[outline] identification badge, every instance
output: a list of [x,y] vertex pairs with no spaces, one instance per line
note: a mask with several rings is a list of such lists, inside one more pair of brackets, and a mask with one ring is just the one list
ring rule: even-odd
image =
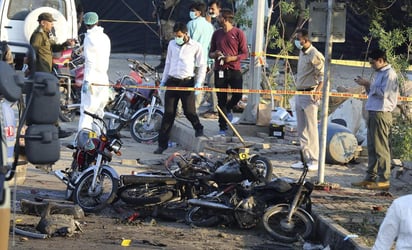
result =
[[224,72],[225,71],[221,70],[219,72],[219,78],[224,78]]

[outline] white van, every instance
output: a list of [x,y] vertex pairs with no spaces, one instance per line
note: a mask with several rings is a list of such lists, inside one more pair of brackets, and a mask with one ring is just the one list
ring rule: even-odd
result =
[[[75,0],[0,0],[0,41],[24,43],[29,43],[31,35],[38,25],[37,17],[44,12],[48,12],[52,14],[56,22],[54,22],[55,34],[57,43],[62,43],[69,38],[76,38],[78,34],[77,18]],[[15,56],[15,61],[20,61],[26,52],[26,48],[10,46],[12,51]]]

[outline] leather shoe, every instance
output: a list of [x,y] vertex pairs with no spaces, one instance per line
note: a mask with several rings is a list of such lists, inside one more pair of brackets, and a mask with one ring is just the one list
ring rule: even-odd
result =
[[382,182],[376,182],[369,184],[365,186],[367,188],[365,189],[378,190],[388,190],[390,186],[390,182],[388,181],[384,181]]
[[203,129],[199,129],[195,131],[195,137],[197,137],[204,136]]
[[372,185],[376,183],[374,181],[366,180],[362,180],[364,181],[356,182],[351,183],[352,186],[357,187],[366,187],[368,185]]
[[163,151],[167,150],[165,148],[159,147],[152,153],[157,154],[162,154],[163,152]]

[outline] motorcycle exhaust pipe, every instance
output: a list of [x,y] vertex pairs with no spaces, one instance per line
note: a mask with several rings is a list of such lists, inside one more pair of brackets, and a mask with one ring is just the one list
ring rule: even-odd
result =
[[64,183],[67,185],[68,185],[69,181],[66,176],[63,172],[62,170],[56,170],[55,172],[54,170],[54,175]]
[[197,199],[189,199],[188,202],[191,205],[205,207],[217,209],[229,210],[233,210],[233,208],[223,204],[217,203],[210,201],[203,200]]
[[112,113],[110,112],[104,112],[104,118],[110,119],[114,119],[119,120],[120,118],[120,116]]

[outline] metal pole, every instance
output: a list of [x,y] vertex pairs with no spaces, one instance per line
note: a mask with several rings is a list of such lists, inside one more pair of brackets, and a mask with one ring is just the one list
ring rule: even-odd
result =
[[[262,53],[263,49],[264,27],[264,22],[265,0],[254,0],[254,15],[255,19],[253,20],[252,31],[253,38],[252,41],[252,49],[250,57],[249,73],[251,77],[252,75],[250,89],[260,89],[262,66],[260,62],[259,57],[263,56]],[[247,105],[240,119],[240,123],[256,124],[257,115],[257,111],[260,95],[252,93],[253,94],[249,94],[248,99]]]
[[319,168],[318,172],[319,180],[318,179],[319,184],[325,183],[324,182],[325,165],[326,151],[327,124],[328,117],[329,101],[329,96],[330,84],[329,80],[330,76],[330,69],[333,40],[332,28],[333,22],[333,14],[334,0],[328,0],[327,26],[326,27],[326,38],[325,57],[324,80],[323,92],[322,97],[322,101],[321,126],[319,156]]

